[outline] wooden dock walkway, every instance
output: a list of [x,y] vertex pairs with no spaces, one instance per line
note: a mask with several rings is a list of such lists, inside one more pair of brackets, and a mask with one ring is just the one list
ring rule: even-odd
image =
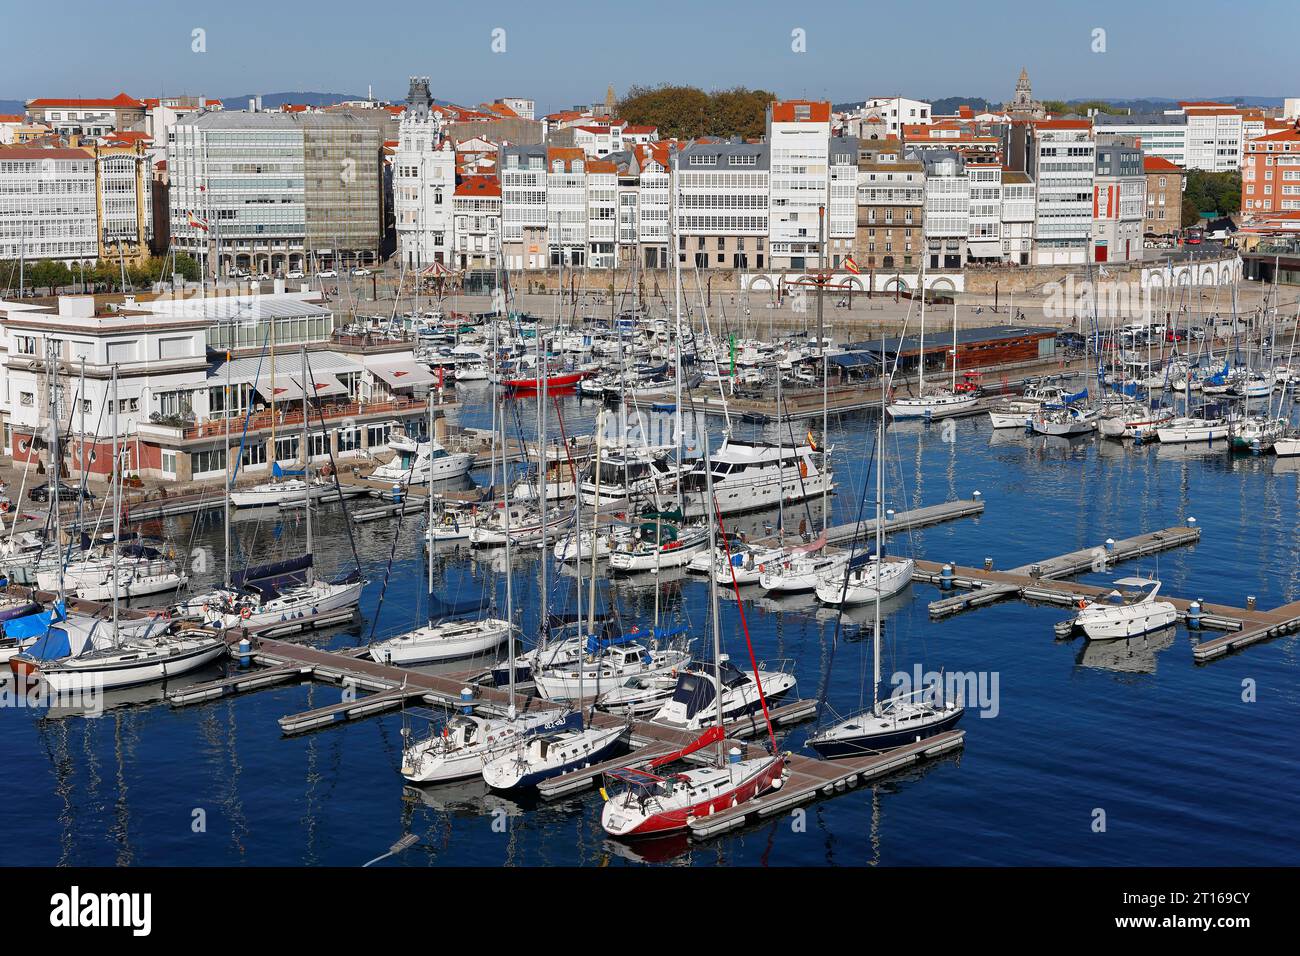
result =
[[917,561],[915,577],[940,586],[966,589],[970,592],[930,602],[929,612],[932,617],[941,618],[1013,596],[1026,596],[1026,590],[1035,589],[1041,600],[1051,600],[1052,593],[1060,593],[1063,603],[1072,603],[1078,596],[1109,592],[1109,588],[1077,584],[1053,588],[1047,582],[1093,569],[1109,568],[1120,562],[1196,543],[1200,537],[1200,528],[1177,526],[1071,552],[1004,571],[953,566],[927,561]]
[[[780,788],[725,810],[691,820],[688,825],[691,837],[706,838],[741,827],[752,820],[769,817],[810,801],[871,781],[914,765],[922,761],[936,758],[964,747],[964,732],[954,730],[878,754],[836,759],[817,759],[795,754],[788,758],[789,773]],[[745,756],[758,756],[760,752],[755,751]]]

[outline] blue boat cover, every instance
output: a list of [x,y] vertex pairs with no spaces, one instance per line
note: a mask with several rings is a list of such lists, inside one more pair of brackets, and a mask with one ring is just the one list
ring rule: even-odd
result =
[[295,558],[258,566],[250,567],[241,572],[236,572],[232,577],[232,583],[237,589],[251,582],[282,577],[304,571],[312,565],[313,557],[309,554]]
[[47,611],[43,611],[3,622],[3,632],[5,637],[20,639],[26,639],[43,633],[50,627],[51,623],[64,620],[61,603]]

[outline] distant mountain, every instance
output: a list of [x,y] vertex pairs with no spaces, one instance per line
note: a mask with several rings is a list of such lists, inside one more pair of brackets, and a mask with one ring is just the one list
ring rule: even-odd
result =
[[997,105],[982,97],[955,96],[938,99],[931,101],[933,115],[955,115],[959,108],[964,105],[969,106],[976,113],[987,111]]
[[307,91],[246,94],[230,97],[221,97],[224,106],[229,109],[246,109],[249,100],[261,95],[263,109],[276,109],[286,104],[303,104],[313,106],[325,106],[351,100],[362,100],[366,98],[363,94],[329,93]]
[[17,114],[23,114],[25,111],[25,100],[16,100],[0,99],[0,114],[12,115]]

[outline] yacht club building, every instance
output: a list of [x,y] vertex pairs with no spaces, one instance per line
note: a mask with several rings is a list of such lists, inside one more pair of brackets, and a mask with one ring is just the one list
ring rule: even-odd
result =
[[384,446],[395,429],[425,433],[430,392],[438,377],[414,360],[411,341],[358,342],[333,334],[331,313],[306,292],[188,298],[125,299],[105,304],[90,296],[62,296],[53,302],[0,302],[4,349],[2,418],[6,447],[17,466],[47,467],[52,402],[63,433],[69,435],[64,457],[65,474],[80,475],[83,465],[93,480],[108,479],[115,433],[125,474],[180,482],[219,477],[238,460],[240,472],[264,473],[275,460],[287,467],[301,461],[302,404],[304,393],[312,400],[308,424],[311,460],[318,463],[357,457]]

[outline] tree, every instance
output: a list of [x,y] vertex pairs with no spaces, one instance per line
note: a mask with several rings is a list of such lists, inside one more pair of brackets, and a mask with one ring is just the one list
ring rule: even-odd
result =
[[771,92],[740,87],[707,93],[695,87],[662,85],[653,88],[633,86],[618,104],[618,116],[633,125],[656,126],[662,138],[694,139],[703,136],[757,138],[764,133],[766,107],[774,97]]
[[1182,219],[1184,226],[1192,225],[1199,220],[1202,212],[1217,212],[1221,217],[1240,211],[1241,177],[1238,171],[1212,173],[1201,170],[1187,170],[1182,209]]

